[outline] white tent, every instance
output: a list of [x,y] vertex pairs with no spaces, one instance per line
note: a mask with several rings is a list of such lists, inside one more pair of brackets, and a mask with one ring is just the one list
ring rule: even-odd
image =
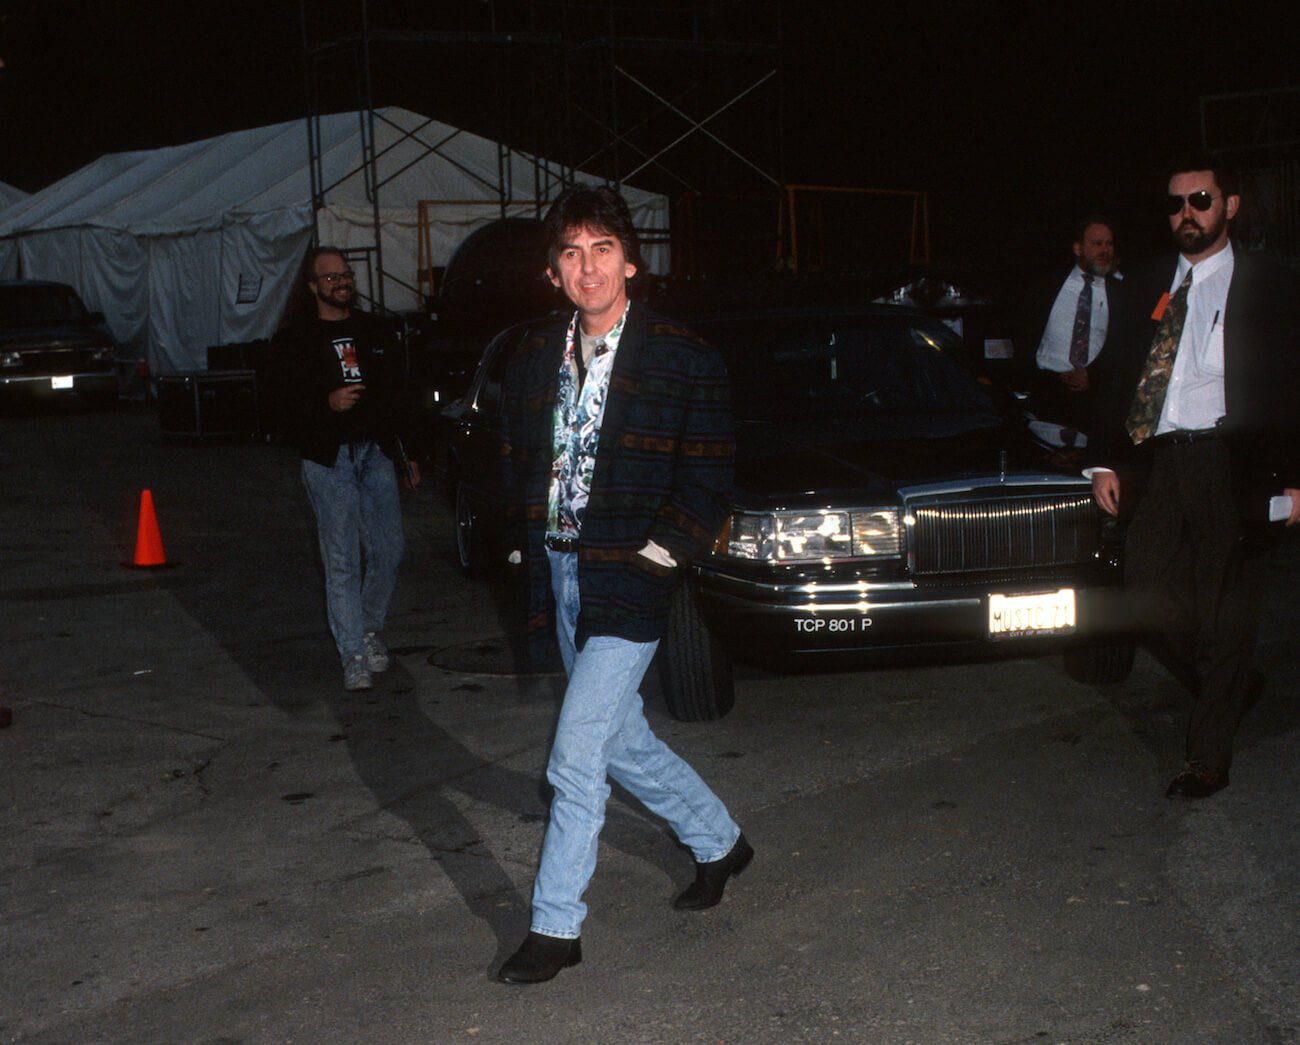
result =
[[[18,270],[16,244],[11,240],[0,240],[0,279],[8,279],[16,277]],[[6,183],[0,181],[0,216],[9,208],[27,198],[30,194]]]
[[13,204],[29,197],[29,193],[8,184],[4,182],[0,182],[0,212]]
[[[0,213],[0,255],[16,244],[25,277],[60,280],[76,286],[89,308],[103,312],[115,336],[159,373],[205,368],[207,346],[269,337],[279,320],[313,230],[307,121],[299,120],[156,150],[108,155]],[[510,160],[506,173],[515,198],[531,200],[537,164],[552,195],[558,191],[561,167],[517,153],[503,153],[496,143],[399,108],[377,109],[373,126],[381,204],[380,221],[386,307],[399,310],[416,308],[418,201],[431,201],[431,263],[443,266],[468,233],[500,216],[498,189],[503,154]],[[362,167],[365,114],[343,113],[320,118],[320,149],[325,201],[319,220],[321,241],[348,248],[374,243],[374,212]],[[668,210],[666,198],[624,187],[639,228],[667,229]],[[531,213],[535,208],[526,201],[511,208],[509,214]],[[651,254],[650,268],[662,269]]]

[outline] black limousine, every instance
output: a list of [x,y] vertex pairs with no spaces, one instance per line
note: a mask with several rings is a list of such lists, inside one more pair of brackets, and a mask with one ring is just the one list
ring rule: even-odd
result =
[[[1060,647],[1068,674],[1087,682],[1120,682],[1132,666],[1134,646],[1122,627],[1118,533],[1093,502],[1088,480],[1052,465],[1054,449],[1034,440],[1014,395],[992,379],[944,323],[911,310],[883,305],[851,309],[787,310],[692,318],[689,324],[724,354],[732,376],[737,445],[737,482],[731,513],[710,556],[688,567],[658,659],[662,692],[671,715],[688,721],[718,718],[733,706],[732,656],[851,661],[887,654],[1013,655]],[[494,483],[501,379],[509,355],[535,325],[520,324],[495,337],[485,352],[467,394],[442,412],[449,489],[455,502],[457,547],[463,569],[472,572],[503,557],[498,537],[503,498]]]

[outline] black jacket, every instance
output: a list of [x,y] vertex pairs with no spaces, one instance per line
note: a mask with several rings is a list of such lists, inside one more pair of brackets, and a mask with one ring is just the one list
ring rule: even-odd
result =
[[[1064,282],[1076,268],[1072,267],[1040,281],[1022,305],[1016,342],[1016,355],[1023,385],[1033,396],[1029,407],[1040,419],[1072,426],[1091,435],[1090,429],[1095,391],[1091,386],[1087,392],[1074,392],[1064,386],[1057,372],[1038,370],[1037,353],[1051,313]],[[1116,343],[1129,287],[1128,281],[1113,274],[1104,278],[1107,316],[1106,337],[1099,353],[1088,366],[1090,382],[1094,381],[1098,368]]]
[[[725,518],[733,481],[734,441],[728,373],[718,353],[689,331],[634,301],[617,349],[601,429],[589,501],[584,514],[578,553],[581,602],[577,640],[580,649],[589,635],[611,635],[643,643],[660,638],[667,621],[670,597],[681,573],[691,562],[707,553]],[[529,634],[534,657],[549,638],[551,601],[548,563],[544,546],[551,472],[553,415],[568,320],[538,332],[513,357],[503,385],[504,410],[503,483],[508,492],[512,545],[525,551],[529,569]],[[638,553],[650,540],[669,552],[679,568],[665,567]]]
[[[370,314],[354,311],[347,320],[332,322],[311,316],[283,329],[271,342],[269,364],[275,433],[299,450],[304,458],[332,468],[342,444],[374,439],[389,458],[397,461],[399,437],[409,457],[423,457],[423,444],[408,407],[401,354],[387,326]],[[334,412],[327,403],[330,392],[346,384],[342,360],[337,358],[332,342],[348,339],[355,350],[355,367],[349,370],[350,379],[365,384],[365,389],[353,410]]]
[[[1225,418],[1221,429],[1230,446],[1233,485],[1239,516],[1248,537],[1259,538],[1271,533],[1266,514],[1267,498],[1286,488],[1300,488],[1300,305],[1295,275],[1267,256],[1234,249],[1234,272],[1227,297],[1224,351]],[[1140,496],[1149,443],[1135,449],[1124,427],[1158,324],[1154,311],[1161,295],[1169,290],[1178,259],[1174,255],[1133,273],[1131,294],[1123,321],[1124,333],[1099,370],[1093,425],[1095,436],[1088,453],[1087,463],[1111,467],[1121,474],[1122,514],[1130,514]]]

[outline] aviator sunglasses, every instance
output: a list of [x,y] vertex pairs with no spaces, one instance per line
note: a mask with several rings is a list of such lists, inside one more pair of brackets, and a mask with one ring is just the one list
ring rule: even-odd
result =
[[1197,212],[1204,212],[1209,210],[1214,200],[1218,198],[1205,190],[1199,190],[1185,196],[1172,194],[1167,197],[1167,213],[1172,216],[1177,214],[1183,209],[1184,205],[1188,205]]

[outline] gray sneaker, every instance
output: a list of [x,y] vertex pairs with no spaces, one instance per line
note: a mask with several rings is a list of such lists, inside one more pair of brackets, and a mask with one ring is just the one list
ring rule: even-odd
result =
[[344,664],[343,681],[345,690],[351,691],[370,690],[373,686],[373,679],[364,654],[356,654]]
[[385,645],[374,632],[367,632],[364,636],[365,655],[369,670],[374,673],[380,673],[388,670],[390,663],[389,653]]

